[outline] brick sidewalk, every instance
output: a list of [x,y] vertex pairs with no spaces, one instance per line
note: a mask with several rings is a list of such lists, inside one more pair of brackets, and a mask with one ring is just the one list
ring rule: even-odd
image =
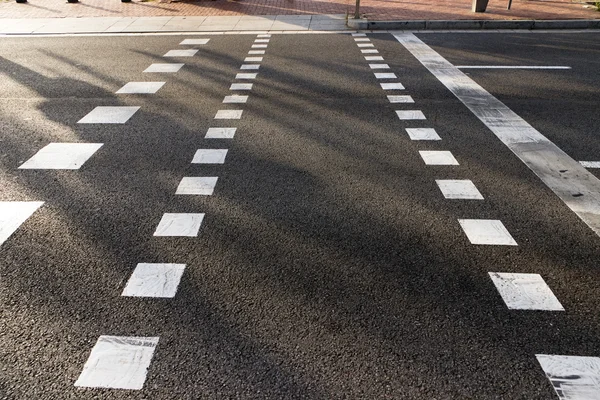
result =
[[[338,14],[353,13],[355,0],[232,0],[169,2],[163,1],[145,1],[135,0],[130,3],[123,3],[119,0],[83,0],[76,4],[70,4],[63,0],[31,0],[26,4],[18,4],[13,0],[0,0],[0,18],[106,17],[149,16],[203,16],[226,15],[263,15]],[[469,0],[361,0],[361,12],[371,20],[455,20],[478,19],[539,19],[543,20],[566,19],[600,19],[600,13],[592,8],[584,8],[584,4],[570,0],[514,0],[511,11],[506,10],[507,0],[490,0],[487,13],[471,13]]]

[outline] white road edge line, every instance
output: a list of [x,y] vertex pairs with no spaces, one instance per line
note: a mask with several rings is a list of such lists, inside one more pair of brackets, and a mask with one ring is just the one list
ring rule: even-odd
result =
[[455,66],[456,68],[461,69],[520,69],[543,70],[565,70],[572,68],[569,66],[514,66],[490,65],[486,66],[480,65],[482,66],[474,65],[462,65],[460,66]]
[[393,36],[468,108],[576,214],[600,237],[600,180],[588,171],[514,112],[418,38],[413,33],[398,33]]

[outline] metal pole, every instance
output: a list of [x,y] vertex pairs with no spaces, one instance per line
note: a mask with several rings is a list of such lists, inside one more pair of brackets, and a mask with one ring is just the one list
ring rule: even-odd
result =
[[354,16],[354,19],[360,19],[360,0],[356,0],[356,4]]

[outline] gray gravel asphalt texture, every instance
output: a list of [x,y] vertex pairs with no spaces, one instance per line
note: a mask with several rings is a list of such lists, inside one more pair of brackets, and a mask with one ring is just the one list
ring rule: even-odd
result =
[[[368,35],[417,104],[390,104],[350,35],[273,35],[247,104],[221,104],[256,35],[215,35],[193,58],[163,59],[162,54],[179,47],[182,36],[25,38],[1,38],[0,51],[0,200],[46,201],[0,248],[0,398],[15,399],[550,399],[557,398],[534,354],[600,356],[599,269],[600,239],[435,78],[389,34]],[[598,99],[600,34],[427,34],[418,36],[455,64],[535,64],[572,65],[571,71],[466,71],[478,82],[575,158],[600,160]],[[99,335],[161,337],[142,391],[84,389],[73,386]],[[540,273],[567,311],[563,312],[509,311],[488,276],[490,272]],[[174,299],[131,298],[119,296],[137,262],[167,262],[188,264]],[[104,142],[104,146],[78,171],[18,170],[18,166],[49,142]],[[500,218],[520,246],[477,246],[470,244],[457,222],[459,218]],[[198,238],[152,237],[155,228],[164,212],[206,212]],[[77,121],[98,105],[133,105],[142,107],[125,125],[77,125]],[[434,179],[471,179],[486,198],[482,201],[444,200]],[[219,176],[214,196],[174,196],[182,176]],[[460,166],[425,166],[417,151],[426,149],[451,150]],[[229,148],[225,165],[189,164],[197,148]],[[115,95],[127,81],[167,81],[155,95]],[[406,127],[435,127],[443,141],[413,143],[404,131]],[[208,126],[238,126],[234,140],[203,139]],[[141,74],[153,62],[186,63],[177,74]],[[398,121],[394,109],[423,109],[427,121]],[[213,121],[218,109],[244,109],[241,121]]]

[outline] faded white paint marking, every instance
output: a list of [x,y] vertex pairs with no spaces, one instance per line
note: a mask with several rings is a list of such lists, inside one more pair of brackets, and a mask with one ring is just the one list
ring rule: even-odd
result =
[[567,70],[572,68],[569,66],[515,66],[489,65],[485,66],[481,65],[459,65],[461,66],[454,66],[459,69],[520,69],[543,70]]
[[234,83],[230,85],[230,90],[251,90],[253,85],[252,83]]
[[237,73],[235,79],[241,79],[239,80],[247,79],[249,80],[256,79],[257,75],[257,73]]
[[368,61],[382,61],[385,59],[381,56],[364,56],[365,60]]
[[271,36],[271,34],[260,34],[256,36],[259,38],[270,38]]
[[357,42],[370,42],[370,39],[365,37],[363,38],[358,38],[354,39],[356,43]]
[[255,41],[253,42],[258,43],[269,43],[270,41],[270,39],[255,39]]
[[170,237],[194,237],[198,236],[198,233],[205,215],[202,213],[165,213],[162,217],[157,227],[153,236]]
[[369,64],[369,67],[372,69],[388,69],[390,68],[388,64]]
[[251,50],[247,53],[250,55],[263,55],[265,54],[265,50]]
[[407,132],[411,140],[441,140],[441,138],[433,128],[406,128],[406,132]]
[[394,35],[422,64],[464,104],[519,158],[575,213],[598,235],[600,235],[600,180],[587,170],[515,113],[470,78],[411,33],[402,33]]
[[179,71],[184,65],[183,63],[156,63],[150,65],[147,69],[142,72],[146,73],[175,73]]
[[25,221],[39,208],[45,203],[43,202],[22,202],[4,201],[0,203],[0,244],[1,246]]
[[241,70],[258,70],[260,67],[260,65],[258,64],[245,64],[240,67]]
[[218,110],[215,116],[215,119],[241,119],[242,114],[244,110]]
[[93,143],[50,143],[39,151],[32,157],[19,167],[19,169],[78,169],[97,151],[101,148],[103,144]]
[[163,57],[191,57],[195,55],[198,51],[197,49],[189,49],[185,50],[171,50],[166,53]]
[[600,399],[600,358],[596,357],[551,355],[536,354],[537,359],[558,396],[562,400],[595,400]]
[[229,96],[225,96],[223,103],[246,103],[248,99],[249,96],[245,95],[231,95]]
[[400,83],[380,83],[382,89],[385,90],[403,90],[406,88]]
[[122,124],[127,122],[141,107],[123,106],[98,106],[80,120],[77,122],[83,124]]
[[263,57],[246,57],[244,60],[244,62],[261,62],[263,61]]
[[372,48],[375,46],[371,43],[359,43],[356,45],[360,48]]
[[518,310],[564,311],[563,307],[543,279],[539,274],[515,273],[502,273],[490,272],[489,275],[506,305],[509,309]]
[[86,387],[139,390],[143,388],[149,366],[159,339],[158,337],[132,337],[100,336],[84,366],[83,370],[74,386]]
[[455,158],[450,151],[419,151],[419,153],[426,165],[459,165],[458,161]]
[[152,94],[157,92],[166,82],[129,82],[116,92],[118,94]]
[[600,168],[600,161],[581,161],[579,162],[583,167],[588,168],[592,168],[592,169],[596,168]]
[[460,224],[467,237],[472,244],[481,245],[502,245],[517,246],[517,244],[503,224],[500,220],[468,219],[459,219]]
[[366,34],[364,33],[352,33],[351,36],[354,37],[366,37]]
[[388,95],[387,97],[391,104],[392,103],[414,103],[414,101],[412,97],[408,95]]
[[207,139],[230,139],[234,138],[236,131],[237,128],[233,127],[221,128],[217,128],[213,127],[208,129],[206,134],[205,137]]
[[425,120],[426,118],[423,113],[419,110],[397,110],[396,113],[399,119],[402,120]]
[[178,186],[175,195],[212,195],[218,179],[217,177],[184,177]]
[[483,197],[474,184],[471,180],[435,180],[442,193],[446,199],[453,199],[476,200],[483,200]]
[[254,44],[250,47],[253,48],[266,48],[269,46],[266,44]]
[[196,152],[193,158],[192,163],[197,164],[224,164],[225,160],[228,150],[226,149],[200,149],[196,151]]
[[181,42],[180,45],[204,45],[208,43],[210,39],[206,38],[204,39],[186,39]]
[[375,54],[379,53],[378,50],[374,49],[365,49],[361,50],[361,53],[364,54]]
[[186,265],[182,264],[139,263],[127,283],[121,296],[134,297],[173,298],[175,295]]
[[378,79],[397,79],[397,76],[394,74],[396,73],[374,73],[375,77]]

